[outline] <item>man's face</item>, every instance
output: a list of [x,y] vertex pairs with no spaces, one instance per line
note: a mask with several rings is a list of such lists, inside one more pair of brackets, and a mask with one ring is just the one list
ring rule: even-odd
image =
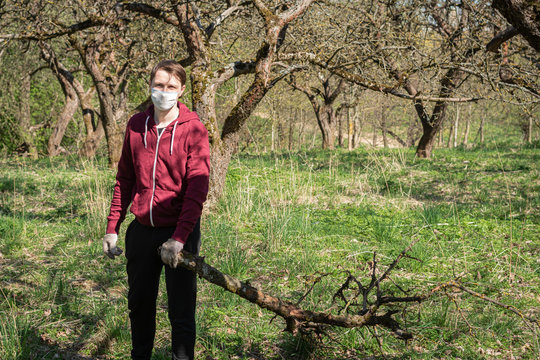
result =
[[161,91],[172,92],[177,92],[179,98],[185,90],[185,85],[183,85],[179,79],[166,71],[161,69],[156,72],[155,76],[150,85],[151,89],[156,89]]

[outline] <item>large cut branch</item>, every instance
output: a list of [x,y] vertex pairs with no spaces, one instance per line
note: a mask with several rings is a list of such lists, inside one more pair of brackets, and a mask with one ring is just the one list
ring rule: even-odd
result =
[[296,333],[299,329],[320,327],[322,325],[330,325],[348,328],[380,325],[393,331],[396,336],[403,339],[413,338],[411,334],[401,329],[397,321],[391,318],[394,312],[390,311],[381,315],[377,314],[378,306],[372,305],[364,315],[337,315],[305,310],[290,302],[281,300],[231,276],[223,273],[206,263],[203,258],[183,251],[178,257],[178,264],[183,267],[196,273],[204,279],[261,307],[273,312],[283,318],[287,324],[287,330]]

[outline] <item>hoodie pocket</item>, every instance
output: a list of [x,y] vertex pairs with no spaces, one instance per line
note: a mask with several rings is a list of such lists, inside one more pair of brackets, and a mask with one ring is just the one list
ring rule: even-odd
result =
[[181,202],[179,197],[177,193],[173,191],[161,190],[156,190],[154,197],[154,205],[152,209],[153,219],[155,224],[159,224],[163,226],[174,225],[180,213],[181,207]]

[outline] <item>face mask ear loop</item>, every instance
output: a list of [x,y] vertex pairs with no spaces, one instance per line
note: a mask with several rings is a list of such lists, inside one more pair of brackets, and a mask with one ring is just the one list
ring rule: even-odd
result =
[[150,117],[151,116],[147,116],[145,123],[145,127],[144,142],[144,146],[146,150],[147,146],[147,139],[146,141],[147,135],[147,128],[148,120]]
[[175,122],[173,129],[171,140],[170,151],[170,155],[172,155],[174,139],[176,127],[178,123],[178,122],[179,121]]

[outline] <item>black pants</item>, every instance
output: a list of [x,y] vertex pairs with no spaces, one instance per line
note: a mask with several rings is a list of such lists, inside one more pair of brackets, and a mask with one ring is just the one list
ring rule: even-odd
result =
[[[153,347],[156,327],[156,302],[161,271],[164,265],[158,253],[158,247],[168,240],[174,231],[176,227],[166,227],[156,228],[145,226],[134,220],[128,227],[125,240],[126,246],[127,269],[129,290],[128,295],[128,303],[132,340],[131,359],[150,359]],[[196,333],[195,320],[196,292],[196,274],[179,266],[175,270],[165,265],[165,274],[168,299],[168,314],[172,329],[172,360],[193,359]],[[195,254],[199,254],[200,242],[200,222],[198,221],[193,231],[185,244],[184,249]]]

